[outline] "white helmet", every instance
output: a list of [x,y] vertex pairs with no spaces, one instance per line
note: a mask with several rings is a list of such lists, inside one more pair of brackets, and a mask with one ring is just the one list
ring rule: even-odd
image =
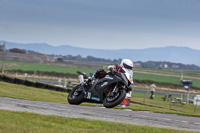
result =
[[121,62],[120,67],[121,65],[122,69],[125,69],[132,70],[133,66],[133,62],[129,59],[123,59]]

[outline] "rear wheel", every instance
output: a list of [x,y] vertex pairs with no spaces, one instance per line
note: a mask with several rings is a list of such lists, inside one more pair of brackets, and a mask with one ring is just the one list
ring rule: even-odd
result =
[[109,94],[104,98],[103,105],[107,108],[111,108],[116,106],[121,103],[124,99],[126,95],[126,91],[123,89],[119,89],[119,91],[115,94],[111,95]]
[[83,102],[83,98],[84,94],[82,90],[80,85],[78,85],[72,89],[68,96],[68,102],[71,104],[79,105],[80,104]]

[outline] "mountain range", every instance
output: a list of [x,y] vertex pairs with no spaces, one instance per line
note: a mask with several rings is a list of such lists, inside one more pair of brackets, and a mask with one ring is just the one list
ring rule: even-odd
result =
[[166,61],[178,63],[188,64],[192,64],[200,66],[200,50],[197,50],[186,47],[178,47],[174,46],[162,47],[153,48],[141,49],[127,49],[113,50],[93,49],[83,48],[79,47],[75,47],[67,45],[56,46],[52,46],[48,44],[42,43],[32,43],[24,44],[11,42],[4,41],[0,41],[1,46],[4,42],[6,43],[6,49],[17,48],[21,49],[30,50],[46,54],[63,55],[74,55],[72,56],[80,55],[83,57],[90,56],[88,55],[100,58],[111,59],[128,58],[132,60],[133,61]]

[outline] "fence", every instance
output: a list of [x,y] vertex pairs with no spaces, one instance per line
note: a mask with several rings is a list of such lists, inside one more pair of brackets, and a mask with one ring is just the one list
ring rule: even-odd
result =
[[[173,110],[183,112],[195,112],[200,113],[200,107],[200,106],[197,105],[193,103],[194,101],[194,97],[197,95],[191,94],[190,97],[188,104],[186,104],[187,98],[187,92],[179,92],[181,93],[175,92],[159,91],[155,91],[154,94],[154,99],[150,99],[150,91],[148,90],[134,89],[132,95],[132,99],[130,100],[134,103],[136,103],[144,105],[151,107],[162,108],[162,109]],[[198,109],[199,107],[199,110],[196,109]]]
[[[70,92],[71,89],[63,88],[65,87],[58,86],[51,84],[49,84],[37,81],[31,80],[26,79],[28,78],[23,78],[25,79],[9,76],[4,74],[0,74],[0,81],[4,81],[5,82],[17,84],[24,85],[31,87],[34,87],[39,88],[52,90],[56,91],[65,92]],[[65,86],[68,87],[72,87],[70,86]],[[70,85],[69,83],[68,85]]]

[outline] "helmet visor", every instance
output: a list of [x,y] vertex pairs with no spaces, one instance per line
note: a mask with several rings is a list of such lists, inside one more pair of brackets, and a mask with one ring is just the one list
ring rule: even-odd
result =
[[124,63],[123,64],[124,68],[132,70],[133,67],[128,65]]

